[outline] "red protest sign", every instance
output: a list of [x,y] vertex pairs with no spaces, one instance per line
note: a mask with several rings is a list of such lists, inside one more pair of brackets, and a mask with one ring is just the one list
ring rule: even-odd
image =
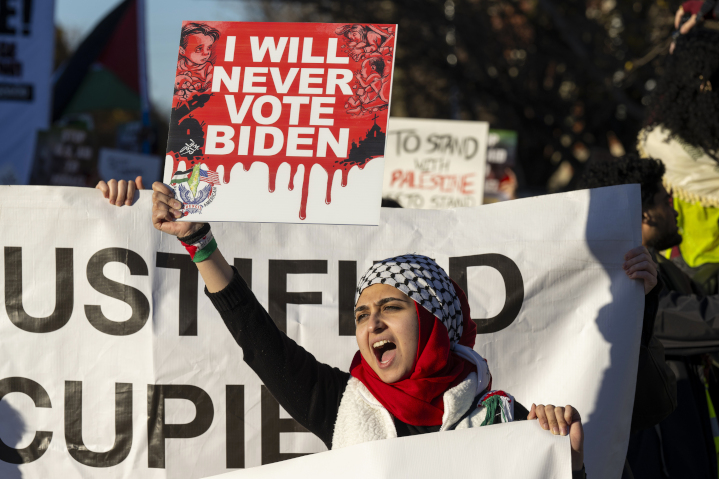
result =
[[[389,113],[396,25],[280,23],[184,22],[180,41],[164,179],[175,189],[176,195],[183,203],[186,221],[236,220],[243,221],[374,224],[378,222],[387,118]],[[315,193],[321,183],[324,201],[318,202]],[[264,192],[256,187],[260,183],[267,185]],[[237,206],[251,201],[252,208]]]

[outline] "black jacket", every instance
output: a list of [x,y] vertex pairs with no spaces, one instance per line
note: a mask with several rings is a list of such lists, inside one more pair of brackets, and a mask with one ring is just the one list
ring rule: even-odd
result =
[[680,478],[717,479],[717,459],[707,404],[706,389],[703,381],[704,371],[709,371],[709,391],[713,398],[719,398],[719,384],[716,380],[718,370],[712,366],[707,354],[719,352],[719,296],[704,296],[701,287],[669,260],[658,256],[660,282],[662,287],[654,330],[655,336],[661,341],[666,353],[666,361],[676,377],[677,399],[677,409],[656,425],[634,433],[630,440],[628,459],[635,479]]

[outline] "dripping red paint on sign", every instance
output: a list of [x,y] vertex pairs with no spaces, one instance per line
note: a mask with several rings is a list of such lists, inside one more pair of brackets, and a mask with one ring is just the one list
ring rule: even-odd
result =
[[172,186],[183,207],[185,221],[238,221],[378,224],[381,195],[386,129],[389,112],[395,45],[396,25],[360,24],[265,23],[222,22],[184,22],[181,34],[166,159],[164,181]]

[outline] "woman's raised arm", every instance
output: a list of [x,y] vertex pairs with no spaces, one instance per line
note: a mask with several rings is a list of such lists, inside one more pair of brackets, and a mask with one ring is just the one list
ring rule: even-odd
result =
[[173,196],[172,188],[156,181],[153,185],[153,200],[152,221],[155,228],[180,239],[192,257],[205,283],[210,298],[238,345],[242,347],[244,360],[255,372],[286,411],[301,424],[319,437],[330,449],[340,401],[349,379],[349,373],[319,362],[313,355],[297,344],[278,328],[243,280],[227,262],[217,247],[208,225],[204,223],[175,222],[181,215],[182,204]]
[[[153,186],[153,198],[152,221],[155,228],[165,233],[178,237],[183,243],[191,245],[200,241],[207,241],[207,234],[211,235],[209,228],[205,228],[205,223],[176,222],[182,215],[180,210],[182,206],[181,202],[174,198],[174,191],[163,183],[155,182]],[[207,258],[196,264],[209,292],[214,293],[222,290],[229,284],[233,276],[233,271],[215,244],[214,249]]]

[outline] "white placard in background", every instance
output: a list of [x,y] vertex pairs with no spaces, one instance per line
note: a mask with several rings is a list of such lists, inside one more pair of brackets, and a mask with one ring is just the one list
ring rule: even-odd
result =
[[433,209],[443,209],[457,207],[478,206],[483,203],[483,195],[487,146],[488,123],[482,122],[396,118],[389,118],[383,187],[383,197],[397,200],[404,208]]
[[4,26],[0,35],[0,46],[3,67],[0,71],[0,136],[3,146],[3,154],[0,160],[0,184],[27,184],[34,156],[37,131],[48,129],[51,113],[51,86],[54,52],[54,0],[21,0],[13,2],[4,2],[0,14],[0,22]]
[[134,180],[138,176],[143,176],[143,184],[147,189],[155,181],[161,180],[161,158],[154,156],[138,153],[106,148],[102,148],[99,153],[98,166],[98,171],[101,179],[107,181],[111,179],[123,180]]

